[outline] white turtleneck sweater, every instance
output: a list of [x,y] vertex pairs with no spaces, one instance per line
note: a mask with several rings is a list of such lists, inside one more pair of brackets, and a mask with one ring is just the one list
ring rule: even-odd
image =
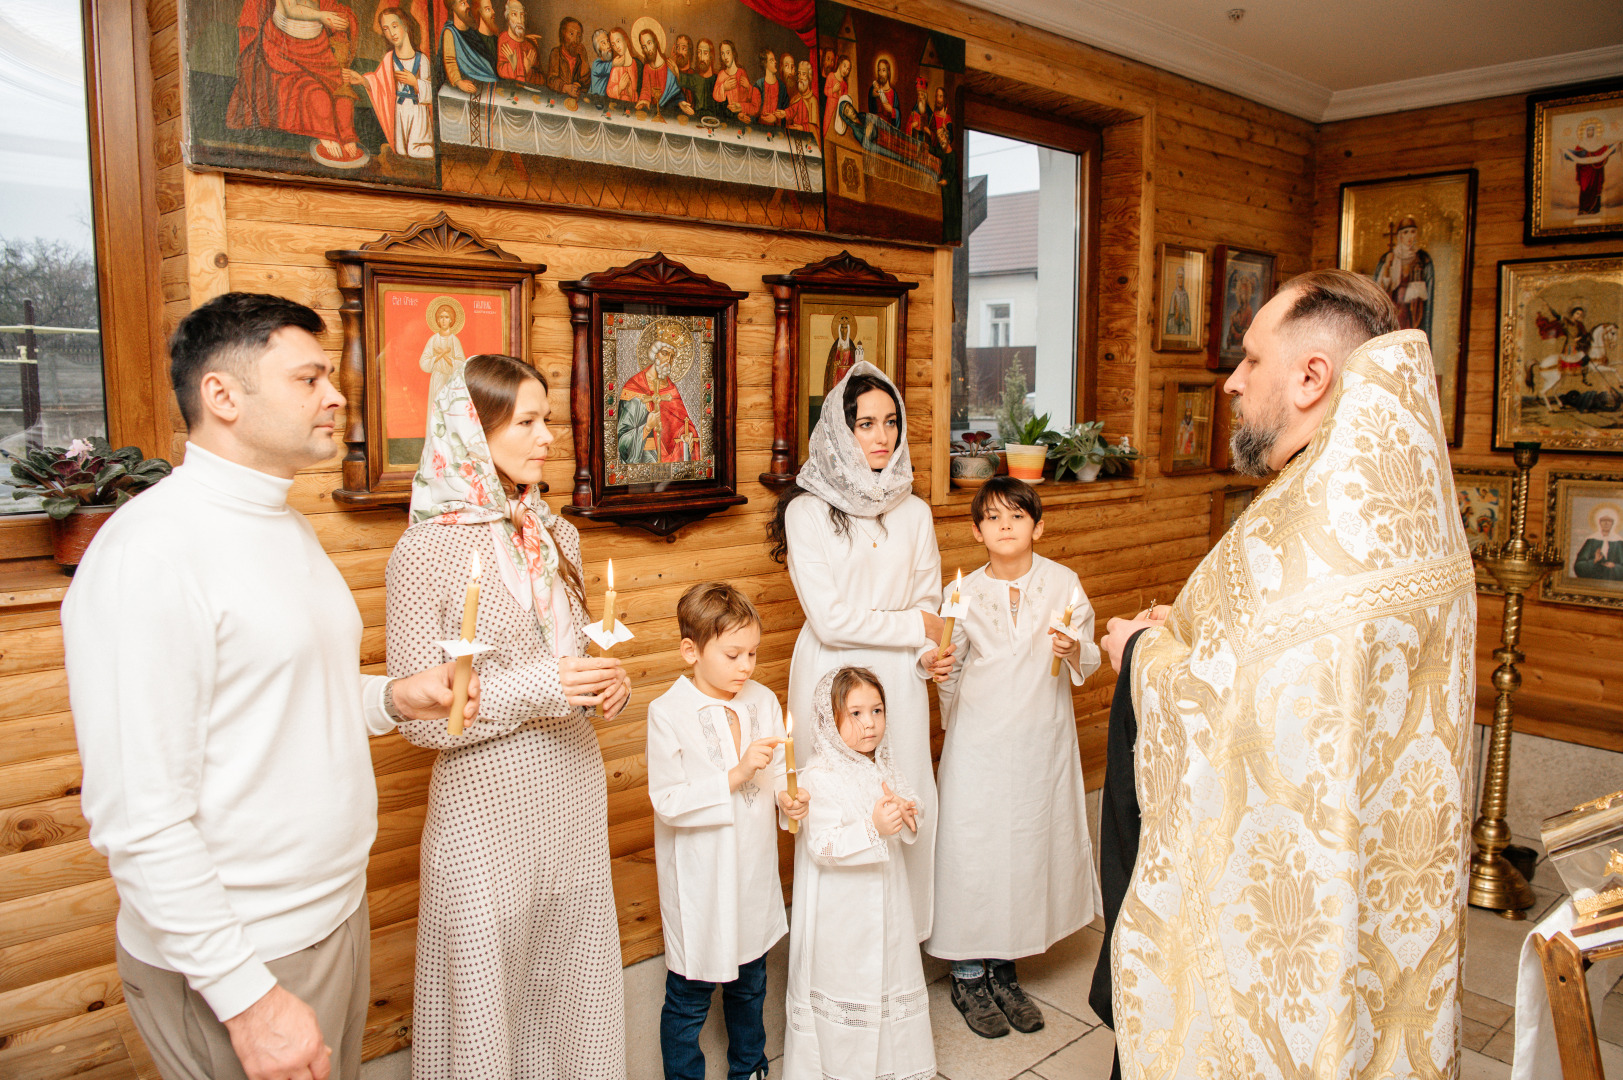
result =
[[84,772],[82,802],[93,846],[106,855],[121,899],[117,937],[129,954],[149,964],[182,973],[223,1021],[257,1001],[276,982],[265,963],[300,950],[331,934],[363,902],[368,851],[376,833],[376,791],[367,738],[394,726],[382,708],[385,678],[358,674],[362,622],[350,591],[303,516],[286,504],[291,482],[239,465],[188,443],[185,464],[114,514],[90,547],[61,608],[70,696]]

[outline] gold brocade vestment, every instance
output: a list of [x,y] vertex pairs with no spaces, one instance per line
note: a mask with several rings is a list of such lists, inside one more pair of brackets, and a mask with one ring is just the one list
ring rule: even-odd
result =
[[1125,1078],[1439,1078],[1456,1076],[1467,835],[1461,795],[1474,702],[1474,574],[1456,504],[1432,364],[1423,332],[1402,331],[1371,340],[1348,357],[1323,423],[1310,443],[1255,500],[1193,573],[1164,627],[1142,635],[1131,665],[1142,841],[1112,948],[1117,1038]]

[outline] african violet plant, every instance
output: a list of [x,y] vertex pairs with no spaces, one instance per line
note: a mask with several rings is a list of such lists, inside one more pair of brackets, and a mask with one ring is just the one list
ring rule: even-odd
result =
[[169,475],[173,468],[165,459],[144,459],[139,447],[129,446],[114,450],[106,439],[93,437],[89,440],[74,439],[68,447],[50,447],[29,450],[20,456],[0,449],[0,453],[11,462],[13,500],[40,498],[47,516],[60,522],[82,506],[121,506],[135,495]]

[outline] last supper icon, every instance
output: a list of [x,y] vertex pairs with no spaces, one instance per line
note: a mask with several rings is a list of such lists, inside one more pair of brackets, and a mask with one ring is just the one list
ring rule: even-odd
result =
[[605,377],[604,446],[609,484],[626,485],[709,478],[715,476],[714,413],[714,363],[715,319],[709,315],[690,316],[628,312],[604,313],[602,356]]

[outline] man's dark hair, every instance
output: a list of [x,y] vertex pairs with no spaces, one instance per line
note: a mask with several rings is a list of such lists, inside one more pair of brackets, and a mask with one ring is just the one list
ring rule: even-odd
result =
[[234,292],[218,296],[190,312],[178,325],[169,342],[171,382],[188,429],[195,427],[201,418],[200,381],[210,371],[232,375],[251,393],[255,391],[255,364],[267,348],[271,337],[282,328],[295,327],[318,337],[325,327],[319,315],[307,306],[282,297],[265,294]]
[[1018,478],[1006,475],[997,475],[990,478],[976,493],[971,503],[970,510],[973,523],[978,527],[986,515],[990,506],[997,503],[1020,510],[1032,519],[1034,523],[1041,521],[1043,512],[1040,498],[1033,486]]
[[1332,268],[1312,271],[1290,279],[1283,288],[1296,292],[1294,300],[1281,322],[1281,330],[1290,330],[1300,326],[1311,326],[1327,331],[1346,346],[1349,353],[1367,341],[1399,329],[1396,307],[1388,294],[1368,278],[1350,271]]

